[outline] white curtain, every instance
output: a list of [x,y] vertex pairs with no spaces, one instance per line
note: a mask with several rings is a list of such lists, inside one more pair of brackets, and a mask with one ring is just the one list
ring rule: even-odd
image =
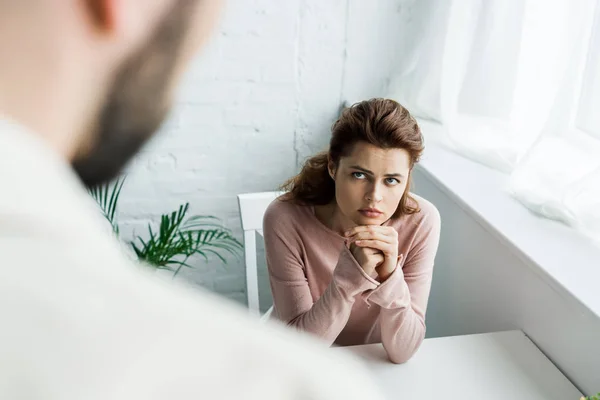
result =
[[391,80],[389,97],[397,99],[417,116],[440,121],[454,150],[469,158],[509,174],[509,192],[527,207],[538,214],[565,222],[600,242],[600,8],[597,0],[422,0],[414,15],[414,22],[407,34],[406,47],[400,55],[397,74]]

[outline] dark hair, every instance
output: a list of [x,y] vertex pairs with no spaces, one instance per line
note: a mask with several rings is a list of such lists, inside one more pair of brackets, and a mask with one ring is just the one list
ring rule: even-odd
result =
[[[366,142],[383,149],[398,148],[405,149],[410,155],[410,171],[419,160],[424,148],[422,134],[416,121],[405,108],[394,100],[376,98],[357,103],[343,110],[338,120],[333,124],[329,150],[317,154],[306,161],[300,173],[286,182],[281,188],[288,192],[282,199],[308,205],[322,205],[329,204],[335,197],[335,182],[330,176],[328,170],[329,158],[337,167],[341,158],[349,155],[357,142]],[[419,209],[417,201],[410,196],[411,173],[409,173],[407,186],[394,216],[417,213]]]

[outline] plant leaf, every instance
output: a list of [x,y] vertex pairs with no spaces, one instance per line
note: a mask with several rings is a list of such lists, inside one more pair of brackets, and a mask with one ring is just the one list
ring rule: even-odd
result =
[[118,236],[119,232],[119,228],[116,219],[116,213],[118,201],[125,180],[124,176],[123,178],[118,178],[115,182],[102,184],[88,189],[88,193],[95,199],[105,217],[109,222],[113,228],[114,233]]
[[233,235],[230,230],[221,225],[221,221],[217,217],[207,216],[195,216],[187,217],[189,210],[189,202],[181,205],[173,212],[161,215],[158,231],[154,231],[149,223],[148,228],[149,239],[145,242],[141,237],[137,237],[137,243],[130,243],[139,258],[159,268],[172,269],[176,266],[174,276],[178,274],[182,267],[191,267],[187,259],[193,255],[197,255],[208,261],[208,255],[213,255],[226,264],[226,260],[223,254],[227,253],[239,258],[243,246]]

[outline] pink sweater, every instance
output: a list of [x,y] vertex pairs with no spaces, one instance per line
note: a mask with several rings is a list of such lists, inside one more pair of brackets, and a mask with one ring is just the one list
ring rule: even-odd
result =
[[385,282],[380,283],[363,271],[346,246],[343,237],[328,228],[316,218],[313,206],[303,206],[279,200],[274,201],[267,210],[263,221],[267,263],[276,316],[289,325],[321,337],[329,343],[343,346],[373,343],[383,343],[391,362],[404,363],[415,353],[425,336],[425,314],[431,285],[434,260],[438,245],[440,229],[440,217],[436,207],[424,199],[413,195],[422,210],[418,213],[391,220],[385,223],[395,227],[399,234],[399,266]]

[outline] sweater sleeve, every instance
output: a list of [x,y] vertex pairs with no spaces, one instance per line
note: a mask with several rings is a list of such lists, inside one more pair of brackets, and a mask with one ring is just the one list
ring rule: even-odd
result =
[[440,216],[436,209],[424,220],[414,244],[406,256],[403,268],[398,267],[389,278],[366,296],[367,301],[377,304],[381,307],[380,318],[382,342],[390,360],[395,363],[402,363],[408,361],[416,352],[420,346],[425,336],[425,315],[431,286],[434,262],[439,242],[440,228]]
[[[288,325],[318,336],[332,344],[345,326],[348,320],[356,296],[368,290],[377,287],[378,283],[366,274],[358,264],[348,249],[344,246],[341,252],[330,283],[320,298],[314,301],[307,280],[299,245],[293,246],[290,238],[294,233],[286,230],[286,226],[271,215],[266,214],[263,223],[266,259],[274,305],[278,318]],[[296,237],[294,241],[302,239]]]

